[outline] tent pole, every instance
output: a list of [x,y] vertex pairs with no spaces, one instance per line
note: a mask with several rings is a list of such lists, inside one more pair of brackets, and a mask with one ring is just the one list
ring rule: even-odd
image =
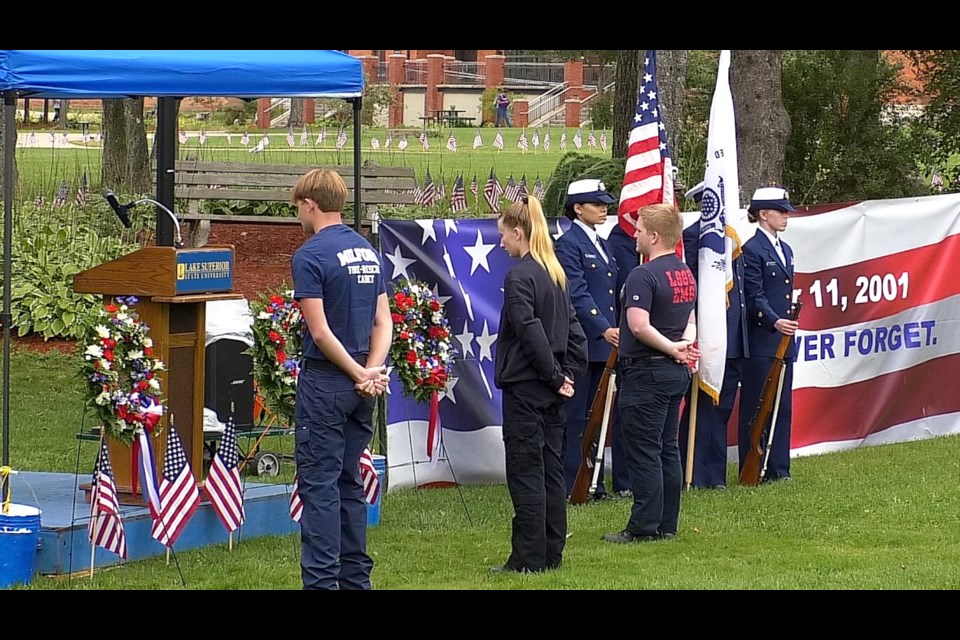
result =
[[[175,165],[177,125],[177,98],[160,97],[157,104],[157,129],[154,140],[157,161],[156,178],[157,189],[156,200],[174,212]],[[174,223],[161,208],[157,206],[156,241],[157,246],[174,246]]]
[[[4,91],[4,119],[5,124],[3,140],[4,161],[3,200],[4,204],[3,241],[4,248],[3,259],[3,306],[0,319],[3,329],[2,367],[3,375],[2,402],[2,466],[9,466],[10,460],[9,442],[10,436],[10,351],[12,314],[11,305],[12,233],[12,217],[14,186],[14,160],[16,137],[16,91]],[[0,496],[6,496],[8,477],[3,475],[3,485],[0,489]]]
[[354,209],[355,218],[354,225],[355,231],[361,232],[361,155],[362,148],[361,139],[361,115],[362,97],[357,97],[352,99],[353,104],[354,138],[354,192],[355,196]]

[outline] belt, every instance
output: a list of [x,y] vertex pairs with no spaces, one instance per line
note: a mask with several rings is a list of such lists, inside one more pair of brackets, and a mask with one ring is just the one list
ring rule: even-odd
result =
[[644,362],[663,360],[668,357],[664,355],[645,355],[641,356],[621,358],[622,366],[630,366]]
[[[303,357],[302,367],[307,370],[325,372],[344,373],[341,368],[329,360]],[[367,358],[367,354],[361,354],[351,357],[359,364],[364,365]]]

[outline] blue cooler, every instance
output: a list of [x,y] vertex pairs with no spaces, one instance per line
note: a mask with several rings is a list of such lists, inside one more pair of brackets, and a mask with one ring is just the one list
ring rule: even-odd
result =
[[376,501],[372,504],[368,504],[368,527],[372,527],[378,525],[380,521],[381,505],[383,496],[386,491],[386,475],[387,469],[385,456],[373,454],[371,457],[380,482],[380,490]]

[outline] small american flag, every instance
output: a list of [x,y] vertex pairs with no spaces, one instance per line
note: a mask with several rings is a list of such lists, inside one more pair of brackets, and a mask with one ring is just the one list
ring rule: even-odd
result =
[[294,521],[299,523],[301,519],[303,506],[299,495],[298,486],[298,478],[295,474],[294,478],[291,493],[289,507],[289,512],[291,517]]
[[536,179],[534,186],[533,194],[537,199],[542,200],[545,194],[545,188],[539,176]]
[[34,132],[31,132],[28,137],[28,145],[31,146],[36,146],[37,142],[37,138]]
[[244,146],[248,146],[250,141],[250,139],[249,134],[245,131],[241,137],[240,143]]
[[376,503],[379,497],[380,489],[380,481],[369,448],[365,448],[360,457],[359,462],[359,472],[363,485],[365,498],[368,503],[372,505]]
[[98,142],[102,142],[103,138],[103,134],[102,131],[98,131],[96,135],[96,139]]
[[451,210],[454,212],[462,211],[467,209],[464,180],[462,174],[457,177],[451,193]]
[[600,148],[604,151],[608,150],[607,149],[607,136],[605,131],[603,131],[600,136],[599,140]]
[[503,194],[505,198],[511,202],[518,202],[520,194],[519,186],[516,182],[512,174],[511,174],[508,180],[506,188]]
[[429,150],[429,143],[428,138],[425,131],[422,131],[419,136],[419,140],[424,151]]
[[446,197],[445,187],[443,177],[441,174],[440,180],[437,183],[436,194],[434,202],[439,202],[445,199]]
[[497,178],[493,168],[491,168],[489,176],[484,188],[484,196],[486,201],[494,212],[499,212],[499,201],[500,197],[503,193],[503,189]]
[[446,148],[452,152],[457,153],[457,142],[456,138],[452,132],[451,132],[446,144]]
[[67,145],[69,142],[68,134],[65,131],[61,136],[61,145]]
[[295,138],[293,132],[292,127],[290,127],[286,135],[286,141],[289,147],[295,147]]
[[264,148],[270,145],[270,140],[269,135],[265,134],[262,137],[260,142],[262,143]]
[[232,145],[232,133],[228,131],[226,134],[228,145]]
[[414,176],[414,181],[415,187],[413,191],[414,201],[415,203],[419,204],[422,197],[423,190],[415,174]]
[[57,193],[53,202],[53,206],[57,208],[62,208],[66,203],[69,190],[69,185],[63,179],[59,185]]
[[379,137],[374,136],[371,140],[371,148],[374,150],[380,150],[381,146],[380,142],[378,138]]
[[306,126],[303,126],[302,131],[300,137],[300,146],[307,146],[309,141],[309,136],[308,131]]
[[597,140],[593,130],[589,134],[587,143],[589,148],[597,149]]
[[45,198],[42,194],[38,194],[35,199],[34,203],[37,208],[43,207],[45,204]]
[[478,182],[477,175],[475,174],[471,183],[470,188],[471,193],[475,196],[477,196],[479,192],[479,187]]
[[539,133],[536,129],[531,140],[531,142],[535,150],[539,149],[540,144],[540,140]]
[[518,142],[517,146],[521,151],[526,152],[529,147],[527,138],[525,133],[525,129],[522,129]]
[[388,132],[384,143],[384,147],[386,150],[390,148],[393,142],[393,137],[392,132]]
[[523,174],[518,184],[517,189],[517,200],[519,200],[523,197],[528,195],[527,183],[526,182],[525,174]]
[[160,510],[158,517],[154,520],[151,535],[167,547],[172,547],[185,526],[200,504],[200,494],[180,439],[175,427],[171,423],[167,429],[168,437],[159,492]]
[[422,206],[430,206],[435,203],[437,195],[436,190],[436,186],[428,169],[426,172],[425,180],[421,192],[418,204]]
[[323,144],[326,134],[326,128],[327,127],[323,126],[318,134],[315,144],[318,146]]
[[578,129],[573,138],[573,143],[576,149],[578,150],[582,148],[582,132]]
[[123,558],[127,558],[127,552],[124,527],[119,512],[120,507],[108,454],[106,442],[102,440],[93,475],[90,519],[88,525],[88,537],[91,543],[114,553]]
[[408,146],[408,140],[406,135],[404,135],[398,143],[397,148],[402,151],[404,151]]
[[550,148],[550,135],[549,131],[544,134],[543,142],[542,144],[544,152],[549,152]]
[[561,134],[561,138],[559,144],[561,150],[565,150],[567,146],[567,136],[565,131]]
[[481,133],[479,129],[478,129],[473,141],[472,148],[475,150],[483,146],[483,142]]
[[207,140],[207,136],[206,132],[204,128],[202,128],[199,137],[199,144],[201,145],[205,145]]
[[186,144],[188,140],[188,136],[186,132],[182,130],[181,130],[178,135],[178,139],[180,144]]
[[210,502],[222,523],[228,532],[232,532],[245,522],[245,512],[243,502],[243,489],[238,468],[239,457],[236,428],[232,412],[226,424],[220,444],[210,466],[204,489]]
[[76,205],[83,207],[86,203],[86,199],[88,187],[87,175],[85,170],[82,175],[81,182],[76,194]]
[[502,134],[498,131],[493,142],[493,146],[500,151],[502,151],[504,147],[504,142]]
[[347,140],[347,135],[344,128],[341,127],[338,134],[336,142],[336,147],[338,151],[343,149],[345,147]]

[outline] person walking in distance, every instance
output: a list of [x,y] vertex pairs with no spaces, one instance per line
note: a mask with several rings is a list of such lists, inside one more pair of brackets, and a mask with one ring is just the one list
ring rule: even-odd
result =
[[292,258],[294,296],[300,303],[304,322],[303,357],[295,404],[295,456],[299,493],[303,507],[301,519],[301,574],[304,589],[370,589],[373,561],[366,551],[367,506],[359,473],[359,457],[372,439],[374,397],[383,393],[388,383],[385,364],[392,338],[392,322],[379,255],[364,237],[342,222],[342,209],[348,192],[342,178],[333,170],[313,169],[300,178],[291,193],[304,232],[309,236]]
[[495,119],[495,127],[500,127],[502,126],[511,127],[512,125],[508,109],[510,101],[505,89],[501,88],[495,99],[496,116]]
[[514,510],[511,533],[511,552],[504,565],[491,568],[492,572],[537,572],[561,566],[567,531],[565,486],[563,471],[563,443],[566,423],[565,402],[574,395],[574,382],[586,369],[586,340],[571,303],[567,278],[556,256],[540,202],[534,196],[523,196],[520,201],[508,206],[497,221],[501,247],[518,260],[505,276],[503,305],[500,316],[495,364],[495,385],[502,390],[503,435],[507,484]]

